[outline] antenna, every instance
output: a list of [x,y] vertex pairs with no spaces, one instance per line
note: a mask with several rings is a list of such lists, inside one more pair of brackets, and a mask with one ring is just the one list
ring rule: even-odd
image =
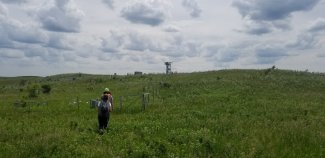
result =
[[172,74],[171,67],[171,63],[173,62],[165,62],[166,68],[166,74]]

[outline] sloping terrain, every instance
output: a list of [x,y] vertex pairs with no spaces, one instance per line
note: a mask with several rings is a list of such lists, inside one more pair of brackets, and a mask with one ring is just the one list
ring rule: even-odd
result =
[[[167,75],[157,74],[150,74],[139,76],[119,76],[76,74],[67,74],[45,77],[30,77],[0,78],[0,157],[307,157],[324,157],[325,153],[325,74],[279,70],[227,70]],[[89,103],[90,99],[98,99],[105,87],[111,88],[115,101],[114,110],[111,114],[110,129],[102,135],[97,132],[97,114],[95,109],[90,107]],[[45,84],[51,91],[43,94]],[[145,98],[141,97],[146,94]]]

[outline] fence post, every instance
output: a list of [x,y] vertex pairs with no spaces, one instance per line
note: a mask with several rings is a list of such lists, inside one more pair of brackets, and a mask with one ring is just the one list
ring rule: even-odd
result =
[[145,111],[145,94],[143,92],[142,97],[142,101],[143,111]]
[[79,112],[79,97],[77,97],[77,102],[78,110]]
[[124,96],[119,96],[119,100],[120,100],[119,104],[120,106],[119,105],[120,111],[122,111],[123,97]]

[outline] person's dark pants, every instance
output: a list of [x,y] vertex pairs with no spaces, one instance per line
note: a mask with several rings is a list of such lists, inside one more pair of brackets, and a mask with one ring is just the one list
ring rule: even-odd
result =
[[99,129],[101,130],[102,129],[106,129],[108,127],[109,117],[110,116],[109,112],[105,114],[100,114],[98,115]]

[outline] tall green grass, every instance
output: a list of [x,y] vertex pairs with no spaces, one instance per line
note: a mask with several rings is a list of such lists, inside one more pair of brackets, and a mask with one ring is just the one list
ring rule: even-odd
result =
[[[325,151],[325,74],[276,70],[267,73],[263,70],[223,70],[219,71],[167,75],[121,76],[112,76],[77,74],[68,74],[45,77],[0,78],[0,157],[307,157],[324,157]],[[86,102],[100,97],[101,93],[105,87],[109,87],[112,91],[115,98],[115,109],[111,116],[110,129],[101,136],[97,131],[97,113]],[[27,86],[34,84],[49,84],[52,88],[51,94],[41,94],[36,98],[28,98]],[[25,107],[14,107],[13,103],[18,100],[40,102],[47,102],[48,106],[29,104]],[[145,91],[151,94],[149,104],[143,112],[140,95]],[[124,96],[123,107],[119,108],[119,96]],[[27,84],[23,84],[22,80],[28,80]],[[79,105],[74,103],[78,97]]]

